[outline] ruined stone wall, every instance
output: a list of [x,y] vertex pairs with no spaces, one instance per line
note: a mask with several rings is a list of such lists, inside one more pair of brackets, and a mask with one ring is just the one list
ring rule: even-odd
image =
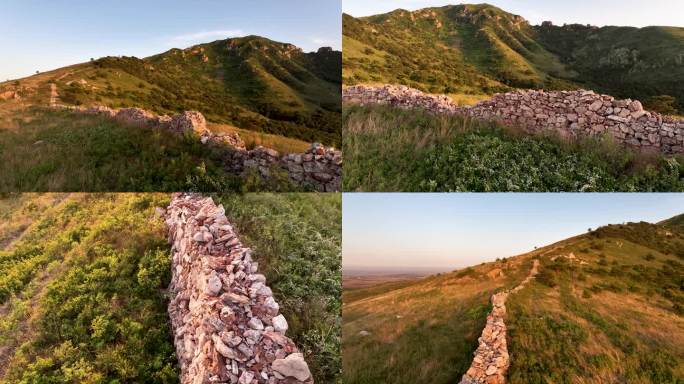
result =
[[635,100],[617,100],[611,96],[596,94],[592,91],[579,90],[575,91],[563,91],[523,90],[497,95],[472,107],[461,107],[452,102],[447,96],[426,94],[414,89],[403,86],[386,85],[381,87],[359,86],[348,87],[343,90],[343,101],[347,103],[365,104],[386,104],[402,108],[420,108],[435,113],[456,114],[480,119],[495,120],[507,125],[519,126],[531,133],[541,133],[554,131],[565,137],[579,137],[608,134],[620,142],[641,149],[656,149],[667,154],[684,153],[684,120],[679,120],[644,110],[640,102]]
[[479,344],[470,367],[458,384],[502,384],[506,382],[506,373],[510,365],[510,358],[507,347],[507,329],[505,324],[506,308],[505,303],[508,296],[524,288],[538,273],[539,261],[534,259],[532,268],[527,277],[514,289],[497,293],[491,296],[492,309],[487,318],[485,327],[482,332],[481,336],[478,340]]
[[243,246],[225,215],[223,207],[215,205],[211,198],[195,194],[175,194],[166,213],[166,222],[172,247],[172,279],[169,289],[171,298],[168,309],[174,335],[174,342],[181,371],[181,384],[229,383],[250,384],[264,383],[277,384],[314,383],[306,362],[292,340],[285,335],[289,326],[281,313],[263,274],[258,274],[258,263],[251,259],[250,250]]
[[304,153],[294,153],[282,155],[273,149],[258,147],[252,150],[247,150],[244,142],[237,133],[223,133],[215,134],[207,128],[206,119],[200,112],[188,111],[172,116],[159,116],[139,108],[112,109],[107,107],[80,107],[55,105],[55,107],[88,114],[99,115],[119,120],[130,124],[148,127],[166,129],[179,134],[193,133],[199,136],[199,140],[204,144],[211,143],[230,146],[235,150],[226,154],[225,164],[230,171],[240,173],[252,169],[257,171],[262,177],[267,178],[271,176],[272,168],[280,169],[287,173],[292,181],[297,184],[321,192],[337,192],[341,190],[342,167],[342,155],[341,151],[315,143]]

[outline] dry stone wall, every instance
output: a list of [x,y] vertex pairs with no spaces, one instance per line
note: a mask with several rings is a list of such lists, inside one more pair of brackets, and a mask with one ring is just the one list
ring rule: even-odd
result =
[[402,86],[387,85],[378,87],[360,85],[344,88],[343,93],[343,101],[347,103],[368,104],[386,104],[402,108],[420,108],[435,113],[456,114],[480,119],[495,120],[508,125],[520,126],[530,133],[541,133],[554,131],[565,137],[579,137],[609,134],[619,142],[641,149],[656,149],[667,154],[684,153],[684,121],[644,110],[639,100],[617,100],[611,96],[597,94],[588,90],[565,91],[521,90],[497,95],[472,107],[461,107],[452,102],[447,96],[426,94],[417,90]]
[[481,336],[478,340],[479,344],[470,367],[458,384],[502,384],[506,382],[506,373],[510,365],[510,358],[507,347],[507,329],[505,324],[506,308],[505,303],[508,296],[524,288],[538,273],[539,261],[534,259],[532,268],[527,277],[514,289],[497,293],[491,296],[492,309],[487,318],[485,327],[482,332]]
[[234,384],[277,384],[314,383],[308,366],[292,340],[286,336],[288,325],[263,275],[258,273],[258,265],[251,257],[250,250],[242,244],[225,215],[223,207],[215,205],[211,198],[195,194],[175,194],[166,212],[166,222],[173,254],[172,265],[172,279],[169,289],[171,298],[168,309],[174,335],[174,341],[181,370],[181,384],[229,383]]
[[282,155],[273,149],[258,147],[252,150],[247,150],[244,142],[237,133],[223,133],[215,134],[208,129],[205,117],[200,112],[192,111],[187,111],[171,117],[167,116],[159,116],[139,108],[133,108],[113,109],[101,106],[89,108],[59,105],[55,105],[56,108],[68,109],[81,113],[99,115],[119,120],[129,124],[145,127],[166,129],[179,134],[191,133],[197,135],[203,144],[212,143],[232,147],[234,151],[227,152],[225,162],[228,169],[233,172],[241,173],[255,169],[262,178],[269,178],[274,168],[286,172],[294,183],[322,192],[337,192],[341,190],[342,167],[342,155],[341,151],[315,143],[303,153],[293,153]]

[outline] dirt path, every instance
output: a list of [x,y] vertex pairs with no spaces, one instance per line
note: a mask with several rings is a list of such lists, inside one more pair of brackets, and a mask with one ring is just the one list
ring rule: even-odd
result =
[[50,99],[49,104],[51,107],[55,107],[57,103],[57,100],[59,96],[57,89],[57,87],[55,83],[50,83]]
[[[35,308],[40,308],[39,302],[45,293],[45,288],[49,282],[61,274],[63,269],[61,265],[52,273],[48,273],[46,269],[43,269],[34,281],[38,283],[30,297],[24,298],[24,292],[19,293],[17,303],[28,301],[25,306],[27,310],[19,320],[15,328],[9,331],[14,337],[11,337],[0,346],[0,381],[2,380],[17,348],[25,342],[33,338],[35,331],[35,325],[41,316],[41,312]],[[0,317],[4,318],[10,314],[15,307],[8,302],[0,307]]]
[[459,383],[461,384],[502,384],[506,382],[505,376],[510,364],[510,358],[507,347],[507,329],[504,320],[506,313],[505,303],[508,296],[524,288],[538,274],[539,262],[536,258],[528,275],[521,283],[510,291],[506,290],[492,295],[491,300],[493,308],[487,318],[486,324],[479,339],[479,344],[470,367]]

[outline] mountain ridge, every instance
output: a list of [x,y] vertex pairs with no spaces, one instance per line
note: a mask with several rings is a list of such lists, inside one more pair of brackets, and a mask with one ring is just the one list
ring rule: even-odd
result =
[[477,95],[508,91],[514,88],[574,89],[583,87],[625,98],[630,97],[645,99],[665,113],[684,112],[684,95],[681,90],[684,77],[684,70],[677,63],[684,58],[684,28],[652,27],[639,29],[630,27],[628,34],[618,27],[590,27],[573,24],[559,27],[547,22],[534,27],[522,17],[486,4],[463,4],[420,9],[415,11],[397,10],[383,14],[356,18],[347,14],[343,15],[344,65],[344,85],[364,83],[398,83],[434,93]]
[[60,102],[71,105],[105,105],[111,107],[140,107],[161,114],[169,114],[186,110],[199,110],[212,122],[233,124],[243,128],[292,137],[312,142],[316,141],[335,145],[341,142],[340,122],[341,52],[325,47],[307,53],[292,44],[280,42],[254,35],[232,38],[196,45],[183,49],[175,48],[145,58],[108,56],[10,82],[0,83],[0,94],[7,92],[7,98],[22,99],[24,104],[47,104],[48,84],[55,83],[58,89]]

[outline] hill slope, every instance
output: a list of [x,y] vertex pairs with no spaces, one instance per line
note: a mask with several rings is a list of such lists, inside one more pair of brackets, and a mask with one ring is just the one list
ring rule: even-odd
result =
[[175,49],[143,59],[132,57],[107,57],[41,74],[12,82],[0,83],[0,94],[6,93],[6,98],[15,93],[25,102],[37,104],[49,104],[50,83],[56,83],[60,103],[76,105],[106,105],[112,107],[138,107],[151,110],[161,114],[190,110],[198,110],[214,123],[230,123],[244,128],[329,144],[338,144],[340,140],[339,124],[341,71],[341,53],[328,48],[321,48],[317,52],[305,53],[294,45],[276,42],[256,35],[217,41],[184,49]]
[[612,225],[541,248],[530,253],[412,282],[345,291],[343,298],[343,350],[345,383],[382,383],[388,376],[398,383],[456,383],[469,367],[486,316],[490,309],[489,296],[494,292],[517,285],[528,272],[534,258],[541,262],[540,274],[520,291],[510,295],[507,301],[508,350],[511,362],[507,377],[509,383],[578,383],[632,382],[649,383],[679,382],[684,379],[684,285],[684,234],[663,226],[645,223],[631,223],[624,225]]
[[[675,97],[674,105],[684,112],[684,65],[684,28],[651,27],[642,29],[632,28],[571,26],[557,27],[547,24],[533,27],[523,18],[487,4],[455,5],[411,11],[399,9],[389,13],[361,18],[343,15],[343,78],[346,85],[366,82],[399,83],[433,93],[462,94],[490,94],[516,88],[567,89],[581,87],[590,88],[617,96],[645,99],[661,95]],[[652,99],[654,105],[668,104],[671,99]]]

